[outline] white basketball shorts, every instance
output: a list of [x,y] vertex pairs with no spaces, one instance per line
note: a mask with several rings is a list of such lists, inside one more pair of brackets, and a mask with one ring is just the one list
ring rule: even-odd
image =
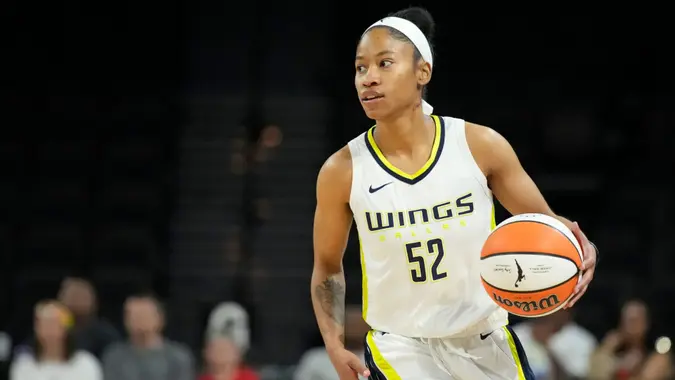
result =
[[414,338],[373,330],[367,334],[365,359],[371,374],[370,380],[535,380],[522,347],[511,327],[505,326],[493,331],[466,337],[448,338]]

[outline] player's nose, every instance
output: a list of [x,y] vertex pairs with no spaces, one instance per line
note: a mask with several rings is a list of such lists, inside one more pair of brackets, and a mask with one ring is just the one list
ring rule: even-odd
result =
[[381,77],[379,71],[376,69],[370,69],[367,73],[363,79],[363,86],[368,87],[372,87],[381,84]]

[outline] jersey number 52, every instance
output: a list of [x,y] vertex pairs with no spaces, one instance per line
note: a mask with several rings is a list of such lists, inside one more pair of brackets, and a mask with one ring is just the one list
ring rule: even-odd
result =
[[439,272],[439,268],[444,256],[444,248],[442,239],[435,238],[424,242],[417,241],[405,244],[408,263],[414,266],[410,269],[412,281],[416,283],[423,283],[427,282],[429,272],[432,281],[437,281],[447,277],[447,272]]

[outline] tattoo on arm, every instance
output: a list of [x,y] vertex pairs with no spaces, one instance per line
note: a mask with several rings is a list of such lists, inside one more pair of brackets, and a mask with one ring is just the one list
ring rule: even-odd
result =
[[330,276],[319,285],[315,287],[315,295],[320,304],[323,311],[335,322],[340,326],[344,326],[345,312],[345,287],[337,276]]

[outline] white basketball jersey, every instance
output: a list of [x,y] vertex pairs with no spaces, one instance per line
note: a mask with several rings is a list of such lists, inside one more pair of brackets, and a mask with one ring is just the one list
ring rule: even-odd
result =
[[465,137],[465,122],[460,119],[433,116],[437,128],[430,158],[418,172],[412,175],[403,172],[388,162],[377,146],[373,137],[374,127],[348,143],[352,158],[353,170],[350,203],[360,238],[363,281],[363,317],[373,329],[413,337],[428,338],[458,335],[489,317],[502,325],[507,323],[507,314],[491,300],[482,286],[480,276],[480,250],[495,224],[492,194],[487,185],[487,180],[473,158]]

